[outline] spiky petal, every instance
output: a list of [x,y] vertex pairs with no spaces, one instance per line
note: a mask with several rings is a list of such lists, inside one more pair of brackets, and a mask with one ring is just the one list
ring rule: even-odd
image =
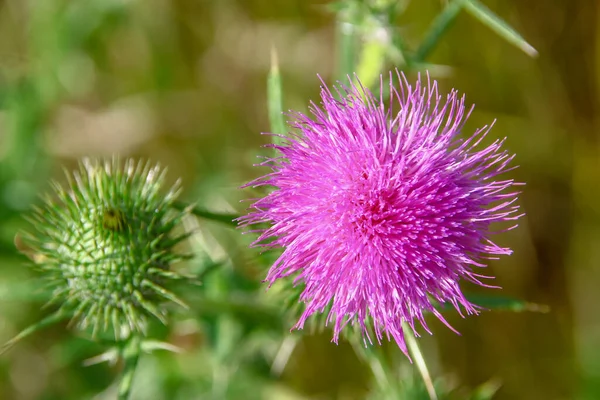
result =
[[511,190],[515,184],[512,179],[498,180],[498,175],[509,170],[508,164],[514,157],[502,149],[503,140],[497,140],[486,146],[480,144],[490,129],[487,125],[462,139],[461,131],[467,116],[464,99],[452,90],[444,100],[438,93],[437,83],[428,79],[426,86],[419,80],[412,87],[403,75],[398,74],[398,87],[389,73],[389,102],[358,85],[337,87],[337,97],[324,85],[321,92],[322,106],[311,104],[312,117],[296,112],[293,126],[298,132],[287,135],[284,145],[269,145],[281,154],[260,164],[271,168],[272,172],[245,186],[269,186],[275,188],[252,205],[250,213],[240,219],[242,225],[270,223],[253,245],[285,249],[269,271],[266,280],[271,284],[279,279],[294,276],[294,282],[304,285],[300,300],[306,307],[295,328],[301,328],[311,315],[329,310],[327,321],[334,324],[334,342],[348,323],[359,325],[366,341],[373,341],[368,332],[374,332],[376,341],[392,336],[406,354],[402,324],[407,323],[414,331],[417,320],[429,333],[424,314],[430,312],[446,323],[434,304],[449,303],[462,313],[477,313],[477,307],[465,298],[458,283],[464,280],[485,286],[473,268],[484,267],[483,260],[511,253],[510,249],[501,247],[490,240],[490,224],[517,219],[517,193]]

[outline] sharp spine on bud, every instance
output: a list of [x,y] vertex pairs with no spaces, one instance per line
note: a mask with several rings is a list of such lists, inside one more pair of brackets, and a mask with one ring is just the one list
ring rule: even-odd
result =
[[[166,287],[169,282],[186,278],[170,268],[172,263],[188,258],[188,254],[179,254],[174,248],[187,238],[187,234],[175,233],[174,229],[190,210],[177,210],[173,205],[180,190],[179,182],[162,194],[167,171],[149,162],[139,162],[129,159],[122,163],[116,158],[104,161],[85,159],[75,173],[66,172],[67,187],[52,181],[53,196],[44,196],[41,207],[35,207],[28,219],[34,229],[20,237],[25,244],[28,257],[33,261],[41,276],[48,284],[52,294],[46,305],[58,306],[58,310],[44,321],[59,319],[70,319],[69,325],[82,329],[91,329],[92,335],[113,330],[116,340],[125,340],[133,334],[144,334],[149,318],[166,323],[166,313],[163,306],[165,300],[174,302],[185,307],[185,303]],[[23,331],[26,336],[36,330],[35,325]],[[25,336],[20,333],[8,346]]]

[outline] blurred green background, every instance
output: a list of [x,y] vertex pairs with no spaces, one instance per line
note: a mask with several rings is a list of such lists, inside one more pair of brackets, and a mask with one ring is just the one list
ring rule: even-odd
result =
[[[50,177],[63,182],[62,167],[72,169],[80,157],[118,155],[149,158],[168,167],[171,182],[181,176],[185,190],[183,197],[213,211],[242,213],[249,193],[236,188],[265,172],[251,166],[268,138],[259,134],[270,129],[266,106],[266,82],[272,45],[277,49],[284,88],[284,108],[305,111],[309,100],[318,100],[318,73],[329,83],[336,78],[335,16],[324,1],[304,0],[2,0],[0,10],[0,343],[46,314],[40,294],[26,282],[31,273],[12,244],[16,232],[24,226],[23,215],[48,188]],[[499,386],[496,399],[600,399],[600,168],[598,124],[599,5],[591,0],[488,1],[484,3],[518,30],[540,53],[532,59],[462,12],[427,61],[444,66],[431,71],[445,92],[454,86],[477,106],[466,128],[471,130],[497,119],[492,135],[507,138],[506,147],[517,154],[516,178],[526,183],[520,202],[527,215],[516,229],[496,239],[515,250],[513,256],[491,263],[490,270],[505,295],[551,306],[551,313],[488,312],[464,320],[450,313],[448,319],[462,335],[456,335],[432,319],[433,336],[419,339],[434,378],[456,398],[466,398],[479,385]],[[187,294],[192,311],[175,311],[173,325],[154,328],[153,335],[182,347],[182,354],[157,353],[143,358],[135,381],[135,399],[363,399],[369,395],[372,374],[347,343],[330,344],[330,333],[287,336],[293,322],[281,317],[278,300],[260,284],[271,256],[245,249],[251,238],[213,222],[189,220],[187,228],[197,230],[190,243],[198,257],[183,268],[206,275],[202,287]],[[104,351],[102,347],[59,325],[29,338],[0,358],[0,399],[114,399],[119,366],[82,366],[83,361]],[[445,2],[437,0],[414,0],[393,23],[408,45],[418,44]],[[412,379],[406,363],[399,363],[397,379]],[[393,344],[383,347],[391,359],[401,358]]]

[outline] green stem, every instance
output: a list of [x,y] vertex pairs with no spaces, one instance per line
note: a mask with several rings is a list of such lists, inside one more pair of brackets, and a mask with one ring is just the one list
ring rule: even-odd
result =
[[407,66],[409,70],[411,66],[410,63],[412,60],[407,55],[407,46],[400,32],[392,32],[392,44],[390,52],[390,58],[392,62],[402,68]]
[[178,210],[182,211],[185,209],[189,209],[192,214],[200,218],[206,219],[226,224],[232,226],[237,227],[238,223],[234,220],[240,216],[233,214],[223,214],[213,213],[197,207],[186,204],[182,202],[176,202],[171,206]]
[[352,346],[357,356],[367,363],[379,388],[386,389],[390,384],[387,376],[383,358],[379,351],[371,347],[365,347],[359,338],[354,337],[349,341]]
[[[356,73],[362,84],[363,84],[368,88],[373,87],[377,82],[385,62],[386,54],[389,45],[378,38],[374,38],[369,40],[363,45],[358,64]],[[383,27],[379,29],[384,29]]]
[[338,55],[337,76],[338,80],[342,81],[346,81],[347,77],[352,75],[355,70],[355,64],[358,48],[358,38],[356,32],[356,22],[354,16],[354,10],[347,10],[338,14],[336,25],[336,30]]
[[[272,48],[271,53],[271,66],[267,80],[267,105],[270,123],[271,133],[283,135],[287,132],[283,114],[283,101],[281,76],[279,70],[277,54],[275,48]],[[273,142],[276,144],[281,144],[281,138],[278,136],[273,136]]]
[[431,400],[437,400],[438,398],[429,372],[424,358],[415,338],[414,333],[407,325],[403,325],[404,334],[408,349],[412,356],[422,378],[428,392],[429,396]]
[[454,21],[462,8],[463,2],[462,0],[454,0],[447,4],[447,5],[443,11],[435,18],[425,38],[415,53],[413,60],[416,63],[422,63],[429,55],[438,43],[441,38]]
[[118,400],[128,400],[130,396],[131,392],[134,374],[138,364],[139,358],[141,354],[141,338],[135,334],[128,341],[123,349],[123,356],[125,365],[122,377],[119,385],[118,394]]

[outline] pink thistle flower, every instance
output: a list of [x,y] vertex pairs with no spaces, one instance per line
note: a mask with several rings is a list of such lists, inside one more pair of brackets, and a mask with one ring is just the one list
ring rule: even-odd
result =
[[269,270],[266,281],[272,284],[279,279],[294,276],[294,282],[305,285],[300,298],[306,308],[294,328],[301,329],[309,316],[330,309],[326,323],[334,323],[333,341],[337,343],[341,331],[348,323],[358,324],[366,342],[372,343],[371,331],[379,344],[383,336],[392,337],[407,355],[402,323],[408,324],[416,335],[416,320],[430,333],[423,314],[431,313],[451,328],[436,308],[436,304],[451,304],[461,314],[478,314],[478,307],[465,298],[458,283],[463,280],[486,286],[479,278],[488,278],[473,271],[484,266],[483,260],[512,253],[489,240],[491,223],[518,219],[517,192],[509,190],[516,184],[512,179],[496,180],[497,176],[513,168],[507,166],[514,156],[501,149],[504,140],[497,140],[486,147],[479,146],[492,126],[485,126],[464,139],[459,135],[470,111],[466,112],[464,99],[453,89],[443,102],[435,81],[423,86],[419,78],[414,87],[399,73],[399,86],[395,88],[391,72],[389,82],[390,100],[386,103],[382,95],[377,98],[360,84],[336,88],[338,98],[324,85],[321,92],[322,107],[311,103],[313,118],[297,112],[292,127],[299,131],[283,137],[284,145],[267,145],[282,154],[258,165],[271,167],[272,172],[246,185],[275,187],[264,197],[255,201],[249,214],[239,219],[242,225],[269,223],[252,246],[285,249]]

